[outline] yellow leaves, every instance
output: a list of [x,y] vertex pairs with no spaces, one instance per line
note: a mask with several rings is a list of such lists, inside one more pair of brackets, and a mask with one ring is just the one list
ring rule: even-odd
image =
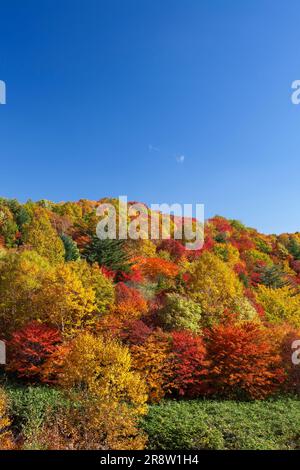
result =
[[131,371],[131,359],[129,351],[126,347],[111,339],[104,340],[102,337],[95,337],[88,333],[82,333],[73,340],[70,350],[65,356],[64,365],[59,376],[58,382],[64,389],[69,390],[74,389],[81,393],[87,393],[102,400],[110,400],[113,402],[125,402],[131,405],[139,414],[143,414],[146,410],[145,404],[147,397],[144,383],[138,373]]
[[63,243],[55,230],[52,226],[46,212],[40,208],[36,208],[33,213],[32,221],[28,225],[24,238],[27,245],[34,249],[37,253],[46,258],[52,263],[61,262],[64,258],[64,254],[65,252]]
[[274,323],[287,322],[296,327],[300,327],[300,295],[292,295],[292,292],[288,286],[275,289],[270,288],[263,285],[259,285],[256,294],[258,302],[260,302],[265,311],[266,318],[269,322]]
[[145,379],[150,402],[157,402],[161,400],[165,394],[164,385],[166,381],[166,378],[170,372],[169,370],[169,365],[167,361],[169,353],[169,344],[166,338],[163,334],[161,336],[159,333],[150,335],[143,345],[136,345],[131,348],[131,351],[134,369],[138,371]]
[[11,422],[8,415],[8,404],[6,396],[4,390],[0,388],[0,450],[9,450],[13,448],[12,434],[10,430]]
[[235,300],[243,295],[243,287],[234,272],[221,260],[215,255],[208,252],[204,252],[197,261],[192,264],[191,269],[191,276],[188,284],[187,289],[192,299],[200,303],[203,313],[206,317],[207,322],[214,323],[221,317],[226,309],[233,309],[235,305]]
[[[68,439],[75,439],[75,448],[119,449],[142,449],[145,444],[145,436],[139,432],[137,425],[137,419],[147,411],[146,402],[147,398],[145,385],[139,374],[131,370],[131,357],[128,349],[112,339],[105,339],[101,337],[96,337],[86,332],[77,336],[70,344],[70,348],[64,352],[64,359],[58,370],[58,383],[81,406],[73,408],[66,422],[67,429],[71,424],[71,429],[67,431]],[[75,437],[80,433],[79,439]]]
[[99,315],[105,312],[114,299],[114,289],[112,284],[101,272],[98,268],[89,266],[85,261],[55,264],[51,265],[34,251],[25,251],[21,253],[10,253],[0,260],[0,318],[5,332],[21,327],[26,323],[32,320],[36,320],[56,325],[65,335],[70,336],[77,330],[94,325],[99,319]]
[[64,334],[69,334],[83,326],[83,324],[88,323],[90,315],[95,309],[95,290],[90,286],[84,286],[77,274],[72,268],[72,263],[59,265],[56,269],[49,272],[45,280],[46,280],[40,293],[41,295],[39,299],[40,307],[48,321],[58,326]]

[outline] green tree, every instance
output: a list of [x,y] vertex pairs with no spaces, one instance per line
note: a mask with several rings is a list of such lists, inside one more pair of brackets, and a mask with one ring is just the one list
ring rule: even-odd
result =
[[95,234],[91,241],[85,248],[83,254],[84,258],[86,258],[88,262],[93,263],[97,262],[100,266],[104,266],[115,271],[129,272],[130,270],[129,256],[125,250],[124,240],[117,240],[107,239],[101,240]]
[[61,238],[61,239],[64,245],[65,251],[65,261],[75,261],[79,259],[80,257],[80,253],[76,243],[70,236],[63,234],[62,233]]
[[159,312],[159,318],[163,326],[168,330],[180,330],[185,329],[190,330],[195,332],[199,330],[200,326],[201,314],[201,308],[199,304],[190,299],[184,297],[175,293],[166,294],[165,303],[163,307]]

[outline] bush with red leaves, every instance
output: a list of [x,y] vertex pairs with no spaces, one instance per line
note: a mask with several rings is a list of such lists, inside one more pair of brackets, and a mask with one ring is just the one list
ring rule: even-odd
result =
[[178,240],[172,239],[164,239],[160,244],[158,248],[158,251],[162,251],[160,250],[166,251],[170,254],[173,260],[178,261],[186,252],[186,250],[184,246]]
[[40,324],[37,322],[32,322],[23,328],[13,333],[11,340],[7,343],[8,357],[8,365],[7,367],[9,371],[16,372],[19,377],[31,380],[39,380],[41,377],[43,365],[57,349],[61,342],[60,333],[55,329],[44,324]]
[[208,332],[207,345],[208,357],[211,363],[210,368],[210,381],[212,393],[229,398],[241,398],[262,399],[272,394],[278,390],[285,380],[284,370],[281,366],[281,359],[278,353],[272,344],[270,333],[258,324],[254,322],[246,322],[239,324],[230,323],[218,325]]
[[135,321],[128,322],[124,324],[119,336],[123,341],[130,345],[136,345],[143,344],[147,339],[149,335],[153,332],[153,328],[148,326],[141,320],[133,320]]
[[172,349],[170,355],[171,371],[172,369],[171,388],[172,394],[178,395],[182,397],[195,398],[203,394],[207,388],[207,380],[209,363],[206,357],[206,349],[202,338],[186,331],[172,332]]

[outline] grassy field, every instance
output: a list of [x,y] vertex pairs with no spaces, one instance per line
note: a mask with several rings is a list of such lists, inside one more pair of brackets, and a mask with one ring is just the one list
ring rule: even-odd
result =
[[148,414],[143,423],[143,427],[149,437],[148,449],[195,449],[223,449],[234,450],[238,449],[285,450],[300,449],[300,400],[283,397],[275,400],[247,402],[223,401],[165,401],[157,405],[151,406]]

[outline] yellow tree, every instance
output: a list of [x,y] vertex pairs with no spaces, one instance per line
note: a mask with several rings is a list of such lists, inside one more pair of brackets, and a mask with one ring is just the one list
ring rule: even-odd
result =
[[190,278],[187,287],[187,291],[191,298],[200,304],[202,308],[202,317],[205,324],[212,324],[219,321],[222,317],[225,310],[234,310],[236,299],[243,295],[243,289],[242,285],[233,271],[229,266],[215,255],[207,251],[202,254],[198,260],[191,265]]
[[[64,352],[63,365],[59,360],[58,375],[58,384],[80,404],[70,411],[65,427],[68,433],[75,442],[75,448],[118,449],[140,449],[144,447],[145,437],[138,429],[137,425],[139,417],[147,412],[146,402],[147,398],[145,384],[138,374],[131,369],[131,358],[129,350],[114,340],[96,337],[86,332],[76,337],[71,343],[68,350]],[[51,365],[47,367],[51,373]],[[78,440],[78,430],[81,436]],[[55,369],[55,363],[52,367]]]
[[65,335],[71,335],[78,330],[94,325],[98,321],[99,317],[112,302],[114,294],[112,285],[99,270],[88,267],[85,262],[78,264],[74,262],[50,265],[47,260],[33,251],[24,251],[20,253],[9,253],[0,259],[0,316],[2,332],[7,334],[32,320],[36,320],[56,325]]
[[43,258],[34,251],[24,251],[20,253],[12,252],[8,252],[3,255],[0,260],[0,316],[1,334],[8,335],[12,331],[21,327],[27,322],[31,320],[38,319],[40,313],[38,308],[36,308],[36,301],[39,293],[43,288],[45,278],[48,272],[51,268],[47,260]]
[[32,220],[25,226],[24,242],[29,246],[33,248],[37,253],[46,258],[52,263],[61,262],[64,258],[64,254],[65,252],[63,243],[55,230],[52,226],[46,211],[41,208],[35,208],[32,214]]
[[261,304],[265,311],[266,319],[272,323],[278,323],[287,322],[296,327],[300,327],[300,295],[293,295],[293,293],[288,286],[275,289],[261,285],[259,285],[256,292],[257,299]]
[[160,332],[156,332],[149,336],[143,344],[139,345],[135,345],[131,348],[131,352],[133,363],[133,368],[141,374],[145,379],[150,402],[157,402],[161,400],[167,391],[167,387],[170,381],[171,372],[168,360],[170,349],[170,344],[167,336]]

